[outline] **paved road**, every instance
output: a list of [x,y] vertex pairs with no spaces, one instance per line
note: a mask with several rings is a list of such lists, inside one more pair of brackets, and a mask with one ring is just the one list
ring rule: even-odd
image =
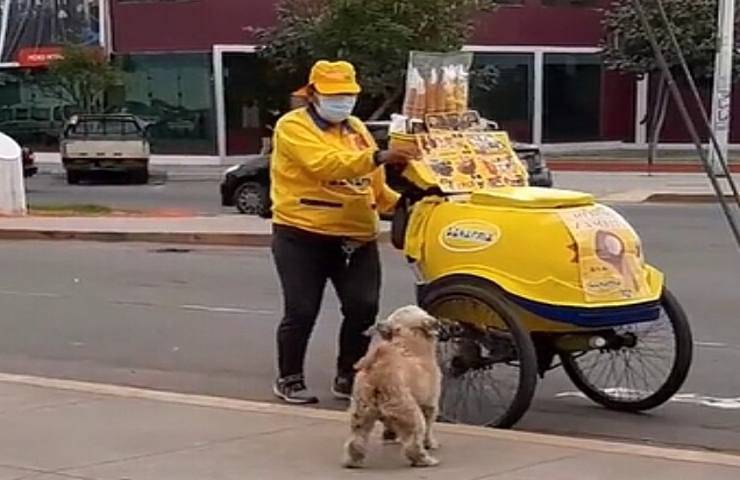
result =
[[[154,210],[160,209],[189,211],[195,214],[215,214],[236,211],[232,208],[222,208],[220,203],[219,184],[222,167],[171,167],[154,169],[152,181],[149,185],[141,186],[121,184],[111,184],[115,177],[102,178],[95,184],[68,186],[58,167],[44,166],[43,174],[28,180],[28,194],[30,203],[36,206],[52,204],[97,204],[121,209]],[[557,187],[592,192],[600,198],[610,198],[615,201],[628,202],[640,201],[648,196],[645,192],[709,193],[708,179],[701,175],[666,174],[653,176],[631,173],[601,173],[555,172],[555,182]]]
[[[279,314],[278,290],[267,250],[203,248],[188,252],[151,245],[0,242],[0,300],[3,314],[0,318],[0,371],[99,381],[270,401],[269,385],[273,375],[273,330]],[[695,446],[740,452],[740,315],[740,261],[720,216],[712,206],[674,207],[641,206],[622,209],[643,234],[649,258],[668,273],[669,281],[692,316],[697,343],[695,365],[683,393],[728,399],[723,408],[676,402],[645,415],[626,415],[605,411],[581,399],[561,394],[575,391],[561,372],[555,372],[540,383],[536,400],[519,429]],[[309,381],[322,395],[322,407],[342,408],[328,397],[338,320],[335,296],[330,294],[313,342],[308,363]],[[412,300],[412,277],[397,253],[387,248],[383,253],[385,268],[383,311],[387,312]]]
[[46,167],[42,174],[27,180],[27,194],[29,204],[33,206],[83,204],[95,204],[120,209],[147,210],[157,210],[161,209],[186,211],[195,214],[205,215],[234,212],[234,208],[222,208],[219,190],[220,168],[177,169],[169,172],[154,169],[150,185],[131,185],[121,182],[114,177],[100,177],[91,183],[73,186],[67,185],[65,177],[55,168]]

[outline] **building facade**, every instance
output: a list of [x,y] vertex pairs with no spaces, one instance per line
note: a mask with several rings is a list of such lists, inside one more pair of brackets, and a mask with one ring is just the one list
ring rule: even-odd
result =
[[[265,113],[259,109],[261,74],[256,58],[253,28],[270,26],[274,20],[276,0],[107,0],[102,17],[110,24],[100,34],[107,48],[124,65],[124,86],[112,97],[116,106],[151,121],[154,153],[180,155],[205,155],[216,160],[258,152],[266,134]],[[602,34],[601,19],[608,0],[505,0],[497,11],[478,19],[476,32],[466,49],[475,53],[475,61],[498,67],[499,81],[490,90],[473,92],[472,106],[510,131],[516,140],[551,145],[585,144],[608,145],[619,143],[640,144],[646,139],[641,120],[646,112],[648,85],[628,76],[604,70],[598,50]],[[46,101],[39,89],[34,89],[33,77],[43,71],[17,67],[0,73],[0,105],[14,102],[32,109]],[[682,142],[681,126],[668,121],[668,137]],[[5,88],[14,82],[22,87]]]

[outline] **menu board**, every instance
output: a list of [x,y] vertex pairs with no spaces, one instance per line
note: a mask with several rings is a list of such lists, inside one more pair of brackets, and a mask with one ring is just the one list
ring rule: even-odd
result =
[[508,136],[505,132],[493,131],[462,131],[434,130],[427,133],[413,135],[421,155],[421,160],[416,167],[424,169],[422,176],[428,179],[445,193],[463,193],[481,189],[503,186],[525,186],[528,182],[527,169],[515,154]]

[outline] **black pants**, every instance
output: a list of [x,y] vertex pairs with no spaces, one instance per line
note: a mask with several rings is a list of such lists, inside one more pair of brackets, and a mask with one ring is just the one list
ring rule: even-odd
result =
[[341,239],[315,234],[292,228],[275,225],[273,233],[272,249],[283,292],[284,306],[284,316],[277,333],[279,372],[281,378],[303,373],[307,346],[319,312],[327,280],[331,280],[339,298],[343,317],[340,333],[337,373],[343,375],[353,375],[353,365],[366,353],[370,340],[364,333],[375,321],[378,313],[381,272],[377,242],[360,245],[348,258]]

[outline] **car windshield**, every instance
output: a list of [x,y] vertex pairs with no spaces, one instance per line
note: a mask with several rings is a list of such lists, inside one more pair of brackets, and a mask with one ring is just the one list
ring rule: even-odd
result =
[[97,118],[95,119],[81,119],[76,123],[69,125],[65,132],[65,136],[69,138],[96,137],[118,137],[139,138],[143,137],[143,132],[135,120],[121,119],[116,119]]

